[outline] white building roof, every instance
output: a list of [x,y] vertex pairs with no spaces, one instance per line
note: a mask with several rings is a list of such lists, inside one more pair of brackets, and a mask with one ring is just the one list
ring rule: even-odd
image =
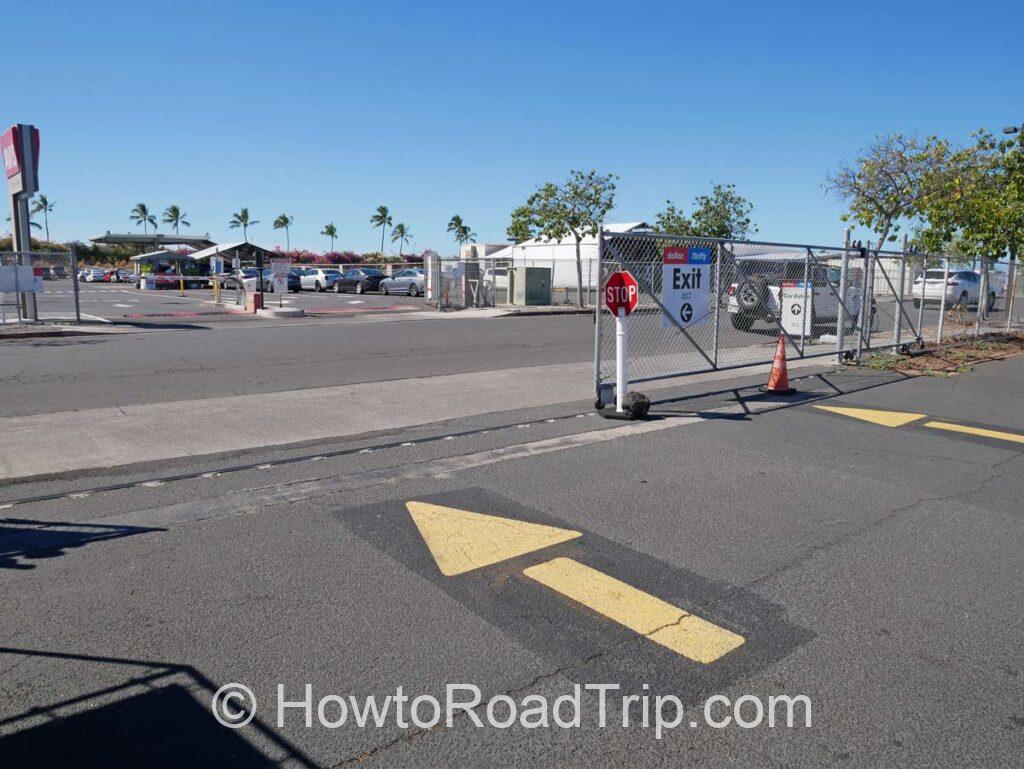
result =
[[[511,244],[502,250],[487,254],[487,259],[509,259],[513,257],[517,249],[521,252],[528,248],[540,246],[567,246],[575,249],[575,240],[571,236],[560,240],[547,240],[543,238],[535,238],[515,244]],[[640,229],[648,229],[648,223],[640,221],[641,222],[613,223],[607,223],[603,225],[604,231],[612,233],[625,233]],[[597,242],[597,235],[585,236],[581,241],[581,246],[587,245],[594,246]]]
[[191,257],[198,260],[205,259],[222,254],[229,254],[237,250],[248,251],[254,251],[258,250],[270,254],[270,250],[246,241],[235,242],[215,245],[196,252],[191,255]]

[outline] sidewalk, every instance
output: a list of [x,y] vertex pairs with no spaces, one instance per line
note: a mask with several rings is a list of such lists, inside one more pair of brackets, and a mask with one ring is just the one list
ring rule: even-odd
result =
[[[593,367],[588,362],[394,380],[246,395],[68,411],[0,418],[0,480],[193,456],[353,436],[375,431],[392,430],[483,414],[593,400]],[[644,384],[643,392],[767,374],[770,364],[733,371],[722,371]],[[790,370],[830,364],[825,358],[790,361]],[[267,430],[267,415],[276,413],[289,417],[274,420],[274,429]],[[402,403],[402,409],[380,409],[381,403]],[[345,408],[322,408],[329,401]]]

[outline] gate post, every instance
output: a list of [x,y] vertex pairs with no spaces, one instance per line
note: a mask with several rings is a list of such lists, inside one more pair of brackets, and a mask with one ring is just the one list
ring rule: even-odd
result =
[[870,255],[870,249],[862,246],[859,250],[863,264],[862,287],[862,294],[859,311],[856,361],[859,366],[861,360],[864,341],[865,322],[870,326],[871,304],[871,298],[868,294],[869,290],[869,280],[868,276]]
[[845,345],[845,328],[847,321],[845,304],[847,300],[848,284],[848,266],[851,232],[850,228],[845,229],[844,249],[841,260],[839,291],[839,304],[837,308],[836,347],[837,362],[842,364]]
[[594,343],[594,370],[595,404],[596,408],[603,408],[603,403],[601,397],[601,307],[602,303],[601,296],[602,265],[604,242],[604,235],[603,226],[599,226],[598,236],[597,273],[596,279],[597,287],[597,295],[594,307],[594,322],[595,326]]
[[81,321],[79,287],[79,283],[77,273],[77,252],[76,248],[73,244],[71,247],[71,255],[70,276],[72,281],[73,287],[75,322],[80,323]]
[[942,290],[940,305],[936,344],[941,345],[943,335],[944,323],[944,319],[946,307],[946,296],[948,288],[949,272],[949,260],[947,256],[943,261],[943,268],[944,272]]
[[713,344],[714,342],[713,359],[713,369],[717,370],[719,361],[720,329],[720,309],[722,293],[721,290],[721,264],[723,256],[723,242],[719,242],[717,246],[717,255],[715,267],[714,283],[715,289],[714,323]]
[[899,259],[900,271],[898,282],[897,310],[895,315],[893,335],[894,343],[894,353],[898,355],[898,349],[901,342],[902,318],[905,287],[905,275],[907,262],[908,236],[905,232],[903,237],[902,252]]

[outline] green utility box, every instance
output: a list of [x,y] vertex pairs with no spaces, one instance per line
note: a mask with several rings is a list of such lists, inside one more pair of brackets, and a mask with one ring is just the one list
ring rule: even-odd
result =
[[551,269],[539,267],[514,267],[509,269],[508,275],[509,287],[509,299],[512,304],[526,306],[551,305]]

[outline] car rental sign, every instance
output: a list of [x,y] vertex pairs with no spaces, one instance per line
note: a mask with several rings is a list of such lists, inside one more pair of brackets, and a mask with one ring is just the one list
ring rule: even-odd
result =
[[707,323],[709,315],[710,271],[712,260],[712,251],[709,247],[674,246],[663,248],[662,303],[667,313],[662,315],[662,326],[667,328],[696,326]]

